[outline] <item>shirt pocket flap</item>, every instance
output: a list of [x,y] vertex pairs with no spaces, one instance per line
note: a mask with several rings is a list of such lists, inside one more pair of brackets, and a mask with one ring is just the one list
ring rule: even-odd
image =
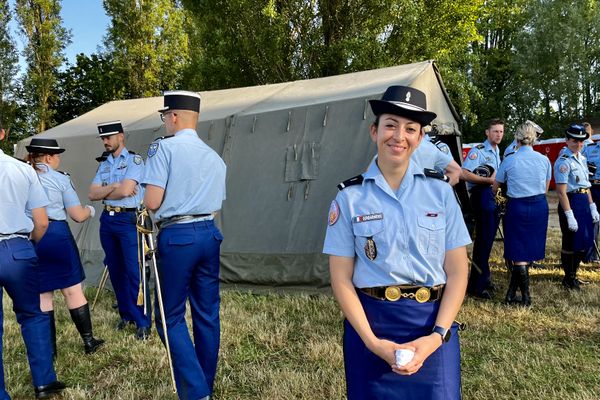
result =
[[16,250],[13,254],[13,259],[16,260],[26,260],[36,258],[36,254],[33,248],[26,248],[24,249]]
[[195,238],[191,235],[177,235],[169,238],[169,242],[168,240],[169,245],[188,245],[193,243]]
[[355,223],[353,225],[353,231],[355,236],[371,237],[383,231],[384,227],[383,220],[377,220]]
[[419,216],[417,220],[418,226],[425,229],[433,231],[444,229],[445,225],[444,217],[439,214],[435,217],[431,216]]

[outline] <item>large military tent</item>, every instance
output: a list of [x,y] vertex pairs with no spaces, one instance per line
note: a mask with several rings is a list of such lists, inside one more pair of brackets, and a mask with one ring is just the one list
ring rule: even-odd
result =
[[[456,110],[452,107],[434,61],[426,61],[412,64],[323,78],[252,87],[203,92],[200,119],[197,129],[200,137],[222,156],[227,166],[227,197],[217,221],[223,232],[221,280],[225,282],[277,285],[323,286],[328,283],[327,257],[321,254],[329,206],[337,191],[336,186],[339,182],[364,171],[376,150],[368,135],[368,128],[373,119],[368,100],[380,97],[387,87],[394,84],[409,85],[427,93],[429,109],[437,112],[436,122],[458,127]],[[95,158],[103,152],[103,146],[97,136],[96,123],[121,119],[126,132],[127,148],[145,156],[148,146],[156,137],[166,135],[157,111],[162,105],[162,96],[110,102],[74,119],[41,133],[43,137],[56,138],[61,146],[67,149],[62,158],[61,170],[69,172],[82,202],[86,203],[88,188],[97,168]],[[96,283],[102,270],[104,256],[99,239],[99,223],[97,215],[93,220],[71,226],[81,252],[89,283]],[[28,138],[18,143],[17,156],[24,156]],[[456,136],[448,137],[455,145],[460,139],[456,128]],[[455,158],[460,160],[456,144]]]

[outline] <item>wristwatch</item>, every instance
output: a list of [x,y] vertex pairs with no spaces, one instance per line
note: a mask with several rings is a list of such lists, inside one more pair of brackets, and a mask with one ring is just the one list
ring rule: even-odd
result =
[[445,328],[435,325],[431,333],[436,333],[440,335],[442,338],[443,343],[445,343],[449,341],[451,336],[451,332],[450,329]]

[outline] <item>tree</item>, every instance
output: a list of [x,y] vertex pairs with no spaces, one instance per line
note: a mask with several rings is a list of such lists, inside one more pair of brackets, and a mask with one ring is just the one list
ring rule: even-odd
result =
[[105,40],[105,45],[116,69],[122,73],[126,88],[126,98],[159,95],[161,91],[178,87],[183,67],[188,61],[188,38],[185,28],[185,15],[178,2],[171,0],[103,0],[104,7],[111,20]]
[[37,132],[41,132],[52,126],[54,111],[49,107],[56,83],[58,70],[64,60],[63,50],[70,42],[70,32],[63,27],[60,15],[61,6],[59,0],[16,0],[16,12],[21,34],[25,37],[26,41],[23,53],[27,62],[27,71],[23,81],[25,98],[27,103],[28,112],[31,129]]
[[105,54],[87,56],[79,53],[76,57],[76,65],[68,66],[63,72],[59,72],[56,99],[53,105],[56,112],[56,122],[61,124],[109,101],[125,98],[126,87],[123,78],[124,74],[116,68],[111,57]]
[[18,71],[18,56],[13,39],[10,34],[8,27],[10,19],[10,12],[8,2],[4,0],[0,2],[0,60],[3,60],[0,64],[0,118],[6,132],[9,140],[2,142],[2,149],[12,154],[12,139],[16,133],[12,133],[19,110],[19,106],[16,100],[16,95],[18,88],[15,78]]

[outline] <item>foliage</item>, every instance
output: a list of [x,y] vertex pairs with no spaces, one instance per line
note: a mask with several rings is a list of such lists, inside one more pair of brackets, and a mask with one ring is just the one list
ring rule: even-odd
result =
[[66,69],[58,74],[58,83],[56,93],[56,103],[53,107],[56,111],[56,122],[60,124],[85,113],[109,101],[124,98],[125,90],[124,74],[115,66],[112,58],[105,54],[87,56],[79,53],[76,57],[76,65],[68,65]]
[[150,0],[138,1],[104,0],[104,7],[111,20],[105,42],[107,57],[111,59],[116,70],[120,73],[126,89],[125,98],[133,98],[159,95],[162,90],[178,88],[181,77],[181,71],[188,61],[189,46],[187,34],[185,30],[185,14],[176,0]]
[[16,13],[21,33],[26,40],[25,48],[23,52],[27,62],[27,71],[23,82],[25,99],[27,104],[28,120],[32,133],[41,132],[53,126],[53,118],[55,111],[49,106],[56,87],[58,69],[64,61],[63,50],[70,42],[70,32],[61,26],[62,20],[60,16],[61,5],[59,0],[16,0]]

